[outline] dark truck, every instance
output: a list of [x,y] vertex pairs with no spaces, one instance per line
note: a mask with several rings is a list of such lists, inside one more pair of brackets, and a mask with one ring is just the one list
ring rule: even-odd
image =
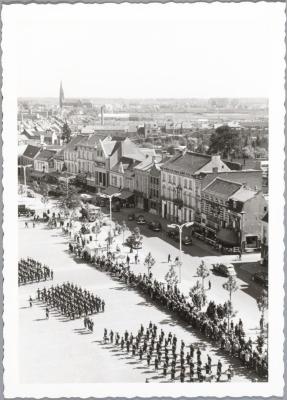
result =
[[18,217],[25,216],[33,216],[35,214],[35,210],[28,208],[27,208],[25,204],[22,204],[18,205]]

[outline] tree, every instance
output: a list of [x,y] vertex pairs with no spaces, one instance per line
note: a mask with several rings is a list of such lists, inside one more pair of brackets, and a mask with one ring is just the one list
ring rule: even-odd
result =
[[257,299],[257,304],[258,308],[261,313],[261,318],[260,325],[261,333],[263,336],[264,331],[265,313],[265,312],[268,308],[268,295],[266,290],[264,289],[261,294]]
[[175,270],[174,265],[170,265],[170,266],[169,270],[165,276],[165,279],[169,286],[174,286],[178,284],[178,277]]
[[94,228],[94,232],[96,236],[96,240],[94,241],[97,241],[98,235],[101,231],[99,224],[95,224]]
[[66,121],[63,126],[62,129],[62,134],[61,138],[65,143],[69,143],[71,139],[71,130],[67,122],[68,121]]
[[63,211],[66,217],[70,217],[71,220],[74,217],[75,211],[77,208],[82,206],[82,202],[79,196],[77,191],[74,187],[67,184],[64,188],[64,185],[61,190],[63,194],[62,195],[58,201],[57,205],[59,209]]
[[138,247],[140,246],[142,242],[143,236],[141,236],[139,227],[135,227],[133,235],[134,237],[134,241],[138,246]]
[[232,299],[232,294],[235,292],[239,289],[236,278],[233,276],[229,276],[228,280],[223,284],[223,288],[229,292],[229,299],[227,303],[227,308],[228,328],[228,333],[230,329],[230,317],[231,319],[234,315],[235,317],[235,311],[233,310]]
[[234,318],[236,316],[237,312],[236,310],[235,312],[233,305],[229,299],[226,304],[227,305],[226,308],[226,312],[228,323],[228,334],[230,331],[230,322],[231,318]]
[[205,278],[209,276],[209,271],[206,265],[202,259],[201,263],[197,269],[197,276],[201,278],[202,280],[202,288],[204,291],[204,282]]
[[144,261],[144,264],[147,268],[148,272],[148,276],[151,277],[151,270],[155,263],[156,262],[154,257],[152,256],[151,252],[149,252]]
[[48,203],[49,199],[48,195],[49,191],[49,187],[45,182],[41,182],[38,186],[38,191],[41,196],[41,201],[44,205],[45,210]]
[[206,302],[206,297],[205,293],[202,289],[202,286],[198,280],[197,280],[196,284],[190,289],[189,294],[194,305],[196,307],[197,307],[200,311],[202,307]]
[[223,285],[223,288],[229,292],[229,301],[232,302],[232,294],[238,290],[239,288],[236,278],[233,276],[229,276],[227,280]]
[[215,154],[219,153],[223,155],[223,157],[229,158],[231,153],[238,150],[238,148],[241,148],[240,143],[239,136],[237,132],[232,129],[227,125],[224,125],[219,127],[212,133],[210,138],[209,145],[208,154]]
[[123,240],[123,245],[124,243],[124,235],[126,230],[128,229],[125,221],[122,222],[121,230],[122,228]]

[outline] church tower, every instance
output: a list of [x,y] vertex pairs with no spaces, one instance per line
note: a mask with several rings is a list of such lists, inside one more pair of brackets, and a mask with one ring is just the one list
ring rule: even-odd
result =
[[62,85],[62,80],[60,83],[59,101],[59,105],[62,110],[64,99],[64,93]]

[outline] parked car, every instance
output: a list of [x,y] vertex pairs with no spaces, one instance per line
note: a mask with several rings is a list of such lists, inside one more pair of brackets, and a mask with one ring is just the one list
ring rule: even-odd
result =
[[263,271],[261,272],[257,272],[252,275],[251,279],[256,282],[264,286],[264,287],[268,287],[268,273]]
[[[182,244],[187,245],[192,245],[192,240],[191,236],[186,235],[182,237]],[[179,242],[179,234],[177,233],[178,234],[174,237],[175,241]]]
[[146,221],[143,215],[138,215],[140,216],[137,216],[136,220],[137,224],[145,224],[146,222]]
[[176,239],[180,236],[179,235],[178,231],[174,229],[171,229],[167,231],[167,236],[173,239],[178,240]]
[[33,216],[35,214],[35,210],[28,208],[27,208],[25,204],[19,204],[18,207],[18,217],[25,216]]
[[185,236],[183,237],[182,238],[182,244],[187,245],[192,245],[192,238],[189,236]]
[[155,221],[153,221],[149,223],[149,229],[153,230],[151,231],[155,231],[157,232],[162,230],[162,227],[160,223]]
[[228,277],[231,276],[236,276],[236,272],[234,268],[233,264],[227,264],[219,263],[217,264],[213,264],[213,270],[217,272],[222,274],[223,275]]
[[135,214],[133,213],[129,214],[128,215],[128,220],[131,221],[135,220]]
[[31,198],[35,198],[35,195],[33,191],[29,190],[27,192],[27,197]]

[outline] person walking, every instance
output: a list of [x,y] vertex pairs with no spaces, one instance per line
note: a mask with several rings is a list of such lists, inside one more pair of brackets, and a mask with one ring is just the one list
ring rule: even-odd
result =
[[168,254],[168,263],[172,262],[171,261],[171,256],[172,255]]
[[208,287],[210,291],[211,289],[211,281],[209,279],[208,283]]
[[32,306],[32,299],[30,295],[29,300],[30,309]]
[[45,311],[46,311],[46,319],[49,319],[49,311],[48,306]]
[[228,382],[230,382],[233,376],[233,371],[231,366],[230,365],[226,372],[227,376]]

